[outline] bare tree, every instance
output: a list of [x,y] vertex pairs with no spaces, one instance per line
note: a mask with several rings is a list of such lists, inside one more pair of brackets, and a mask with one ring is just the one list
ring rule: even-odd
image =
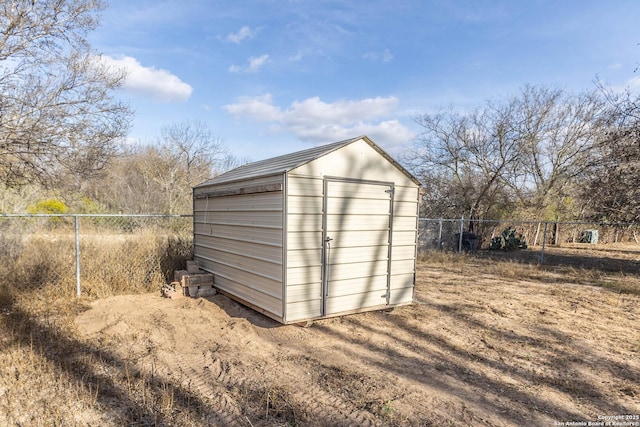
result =
[[210,178],[220,172],[225,167],[230,156],[222,142],[203,122],[184,122],[163,127],[157,140],[151,144],[123,147],[122,152],[112,162],[100,179],[92,182],[90,188],[86,189],[90,196],[104,204],[108,210],[132,213],[154,213],[187,214],[192,211],[192,187]]
[[491,211],[498,211],[502,205],[510,203],[506,181],[519,169],[515,166],[521,155],[523,148],[512,120],[514,101],[501,105],[488,104],[484,109],[478,109],[466,115],[461,115],[451,110],[434,114],[425,114],[416,120],[424,128],[415,148],[409,155],[414,171],[425,180],[426,197],[432,197],[428,203],[438,207],[446,207],[448,217],[456,210],[458,215],[463,214],[471,220],[469,228],[473,228],[473,220],[485,217]]
[[128,107],[112,99],[111,92],[121,84],[125,76],[122,71],[108,69],[91,50],[86,36],[97,26],[97,14],[104,6],[100,0],[7,0],[0,3],[0,118],[0,175],[6,184],[13,185],[35,180],[46,184],[65,176],[78,181],[103,167],[115,152],[116,142],[127,134],[131,113]]
[[602,120],[604,102],[597,92],[587,92],[575,95],[566,95],[561,90],[527,86],[520,93],[516,110],[519,136],[523,141],[525,149],[520,164],[525,178],[524,185],[513,187],[523,191],[518,191],[521,203],[539,211],[551,205],[562,206],[565,200],[570,194],[571,184],[587,171],[598,159],[597,147],[605,128]]
[[473,228],[473,218],[498,217],[505,212],[512,216],[515,206],[532,211],[538,216],[552,205],[559,208],[566,205],[566,200],[573,188],[572,183],[595,163],[598,153],[597,146],[603,132],[602,99],[595,92],[568,96],[559,90],[526,85],[518,94],[503,101],[489,101],[482,107],[464,115],[451,111],[423,115],[416,120],[424,129],[407,161],[413,169],[425,182],[426,196],[436,209],[466,215],[471,221],[468,228]]
[[171,153],[174,163],[174,170],[181,169],[185,175],[185,181],[191,186],[210,178],[223,163],[227,156],[227,151],[219,137],[215,136],[205,123],[200,121],[188,121],[163,127],[161,133],[159,144],[162,150]]
[[599,156],[582,181],[582,190],[581,195],[585,205],[585,213],[588,218],[599,221],[626,222],[640,222],[640,97],[628,91],[617,93],[600,86],[605,99],[607,108],[604,117],[606,130],[598,144]]
[[207,180],[216,172],[216,168],[224,161],[226,151],[220,139],[214,135],[205,123],[197,121],[179,123],[162,128],[160,138],[156,145],[157,150],[146,166],[150,167],[144,172],[163,190],[165,199],[168,204],[168,213],[188,212],[191,208],[191,190],[193,186]]

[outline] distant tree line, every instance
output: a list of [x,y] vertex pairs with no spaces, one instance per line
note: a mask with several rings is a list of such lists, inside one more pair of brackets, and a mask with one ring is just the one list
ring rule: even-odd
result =
[[183,122],[162,127],[159,138],[152,142],[142,145],[126,145],[121,148],[118,155],[113,157],[109,165],[81,188],[80,193],[101,204],[101,210],[109,212],[187,214],[192,212],[192,187],[236,165],[237,161],[228,151],[220,139],[202,122]]
[[[203,122],[189,122],[164,125],[156,139],[143,144],[126,144],[133,113],[128,106],[113,99],[113,93],[126,79],[125,71],[106,67],[89,45],[87,36],[98,24],[98,14],[105,6],[101,0],[13,0],[0,3],[0,212],[68,209],[76,212],[191,213],[191,187],[240,163]],[[444,110],[419,116],[416,121],[422,132],[401,159],[425,185],[421,215],[428,217],[457,217],[464,214],[471,230],[479,219],[530,218],[553,220],[587,219],[597,221],[640,222],[640,97],[629,92],[614,92],[601,85],[590,91],[574,94],[559,89],[527,85],[510,97],[490,100],[471,111]]]

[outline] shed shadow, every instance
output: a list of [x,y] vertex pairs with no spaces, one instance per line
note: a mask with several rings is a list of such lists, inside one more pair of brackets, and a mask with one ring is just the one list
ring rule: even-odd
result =
[[283,324],[254,309],[243,304],[223,294],[219,293],[213,296],[205,297],[203,299],[215,305],[225,312],[229,317],[234,318],[244,319],[254,326],[265,329],[276,328],[284,326]]

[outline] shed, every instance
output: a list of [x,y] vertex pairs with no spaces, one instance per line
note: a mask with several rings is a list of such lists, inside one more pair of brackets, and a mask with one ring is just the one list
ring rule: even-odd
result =
[[194,218],[194,256],[203,270],[214,274],[215,287],[222,293],[282,323],[293,323],[357,312],[387,308],[412,303],[416,269],[419,181],[366,136],[350,139],[244,165],[193,188]]

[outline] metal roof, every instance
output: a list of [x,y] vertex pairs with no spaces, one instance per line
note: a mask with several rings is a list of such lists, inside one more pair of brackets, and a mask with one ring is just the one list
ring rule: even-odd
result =
[[377,151],[420,186],[419,180],[410,173],[398,163],[366,136],[359,136],[353,138],[320,146],[284,155],[250,163],[244,165],[229,171],[201,184],[197,185],[195,188],[216,184],[226,183],[267,176],[282,174],[301,166],[312,161],[359,140],[363,140],[369,144]]

